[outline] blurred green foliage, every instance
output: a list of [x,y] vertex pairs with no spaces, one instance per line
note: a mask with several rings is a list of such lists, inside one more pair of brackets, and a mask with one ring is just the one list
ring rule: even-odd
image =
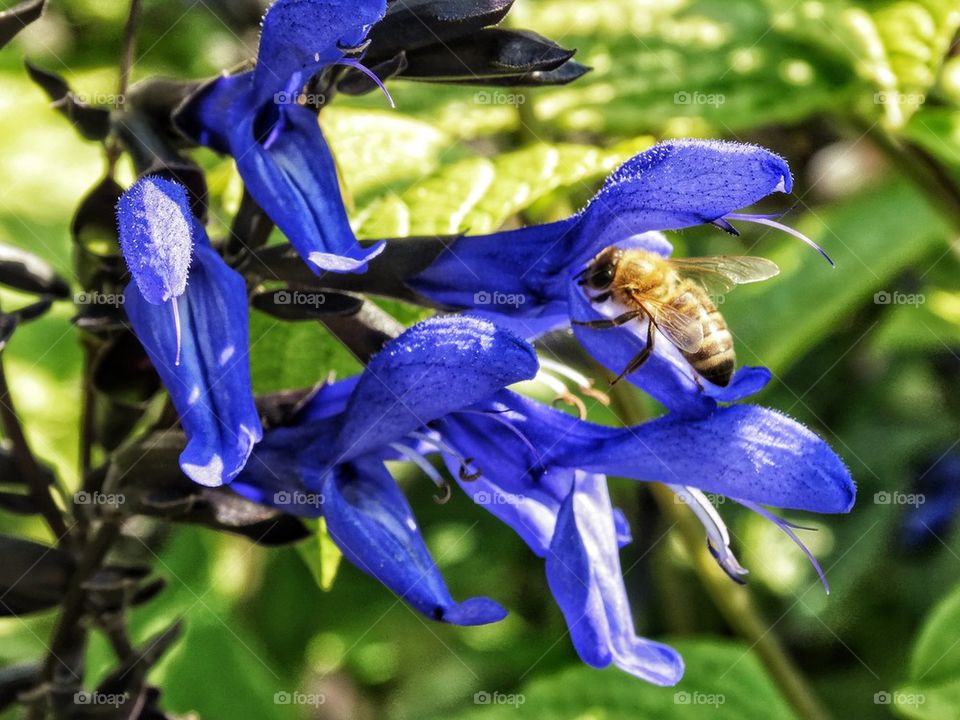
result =
[[[384,110],[382,97],[340,98],[322,119],[338,159],[357,231],[367,237],[496,229],[505,224],[554,219],[575,211],[616,163],[664,136],[717,136],[762,143],[786,155],[797,173],[796,193],[773,210],[797,204],[787,220],[825,246],[838,262],[835,270],[791,238],[755,227],[736,240],[704,228],[673,236],[681,254],[757,253],[778,261],[782,276],[733,295],[721,306],[738,341],[741,362],[771,366],[776,379],[757,400],[795,416],[828,438],[850,465],[859,484],[859,503],[850,517],[817,519],[818,534],[804,533],[826,569],[834,592],[827,598],[800,553],[758,518],[723,505],[764,612],[835,717],[954,718],[959,710],[960,540],[955,532],[935,538],[927,552],[910,554],[899,543],[898,527],[909,507],[875,501],[877,492],[909,491],[921,464],[955,445],[960,424],[960,295],[956,238],[960,217],[931,202],[927,187],[874,139],[910,142],[943,166],[947,180],[960,178],[960,57],[946,59],[960,24],[960,10],[952,0],[807,0],[785,4],[767,0],[519,0],[508,21],[574,46],[593,72],[572,87],[510,92],[395,83],[398,112]],[[676,690],[660,690],[613,671],[597,673],[579,665],[538,562],[508,530],[461,498],[441,508],[430,500],[431,485],[412,472],[403,482],[454,595],[490,594],[512,611],[507,620],[493,627],[462,629],[427,623],[353,567],[342,567],[330,592],[322,592],[310,568],[319,547],[269,551],[193,528],[174,531],[155,562],[171,588],[135,616],[136,636],[143,639],[179,615],[187,618],[187,635],[154,674],[171,710],[216,718],[701,718],[790,717],[783,700],[750,648],[723,636],[730,634],[702,590],[687,558],[654,511],[642,488],[621,482],[614,489],[638,536],[622,557],[641,635],[674,638],[688,660],[688,676]],[[62,1],[0,57],[0,241],[23,244],[71,276],[68,231],[72,210],[103,171],[98,149],[82,143],[22,73],[21,54],[64,74],[79,93],[112,93],[125,3]],[[14,393],[38,453],[76,484],[80,357],[66,306],[17,333],[7,352]],[[146,1],[135,76],[204,77],[249,55],[257,32],[227,28],[206,4]],[[360,367],[319,325],[281,324],[255,312],[252,323],[254,381],[258,392],[305,386]],[[37,656],[53,621],[0,620],[0,664]],[[212,230],[222,234],[238,201],[238,183],[230,163],[201,152],[214,195]],[[325,695],[322,707],[277,704],[275,694],[298,691]],[[876,293],[922,294],[923,305],[881,304]],[[510,697],[522,694],[524,704],[475,706],[475,693]],[[91,672],[105,672],[110,650],[100,641],[90,651]],[[387,302],[384,306],[409,323],[422,312]],[[5,526],[23,527],[25,521],[4,515]],[[2,303],[20,301],[3,290]]]

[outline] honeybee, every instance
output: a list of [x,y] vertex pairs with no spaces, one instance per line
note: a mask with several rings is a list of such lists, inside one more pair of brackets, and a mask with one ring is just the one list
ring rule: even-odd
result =
[[728,386],[736,366],[733,340],[725,320],[710,296],[728,293],[737,285],[764,280],[779,274],[779,266],[765,258],[747,256],[725,256],[669,259],[644,250],[609,247],[598,254],[578,276],[579,284],[596,292],[590,300],[598,304],[612,299],[626,310],[613,319],[581,322],[575,324],[601,329],[617,327],[636,319],[648,319],[646,346],[613,382],[617,382],[638,369],[649,357],[654,348],[655,330],[659,330],[683,355],[700,376],[719,386]]

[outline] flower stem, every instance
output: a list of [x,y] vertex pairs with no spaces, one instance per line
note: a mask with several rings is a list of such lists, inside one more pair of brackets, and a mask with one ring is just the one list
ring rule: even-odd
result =
[[[814,694],[798,666],[791,659],[770,626],[763,618],[753,602],[748,587],[734,584],[719,567],[707,550],[702,527],[685,505],[676,503],[674,493],[667,487],[658,483],[650,483],[651,490],[660,509],[679,530],[683,543],[694,564],[695,569],[709,596],[729,626],[746,641],[751,651],[756,653],[779,688],[798,716],[807,720],[827,720],[829,715]],[[645,419],[630,394],[630,389],[623,382],[610,392],[622,422],[633,425],[641,422]]]
[[0,417],[5,435],[11,442],[16,463],[28,485],[32,497],[38,510],[50,528],[59,544],[71,541],[71,536],[62,513],[51,493],[51,488],[32,452],[16,411],[10,394],[2,359],[0,354]]

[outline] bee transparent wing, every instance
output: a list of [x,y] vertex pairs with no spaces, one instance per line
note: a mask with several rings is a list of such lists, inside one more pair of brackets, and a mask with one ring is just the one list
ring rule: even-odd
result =
[[714,256],[710,257],[678,258],[670,260],[672,267],[683,276],[697,281],[712,295],[720,295],[728,293],[738,285],[762,281],[779,274],[779,267],[773,262],[764,258],[749,256]]
[[668,304],[636,293],[632,293],[633,300],[646,308],[656,327],[669,341],[683,351],[693,353],[700,349],[703,342],[703,328],[697,312],[692,315],[683,313],[680,309],[685,306],[689,308],[698,307],[698,303],[691,293],[684,293]]

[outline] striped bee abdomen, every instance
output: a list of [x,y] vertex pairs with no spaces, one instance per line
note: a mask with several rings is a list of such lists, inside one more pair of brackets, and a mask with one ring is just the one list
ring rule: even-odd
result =
[[685,357],[696,371],[708,381],[720,386],[727,386],[732,378],[736,361],[732,338],[725,320],[708,296],[704,292],[699,299],[701,320],[703,329],[703,340],[699,350],[691,353],[684,352]]

